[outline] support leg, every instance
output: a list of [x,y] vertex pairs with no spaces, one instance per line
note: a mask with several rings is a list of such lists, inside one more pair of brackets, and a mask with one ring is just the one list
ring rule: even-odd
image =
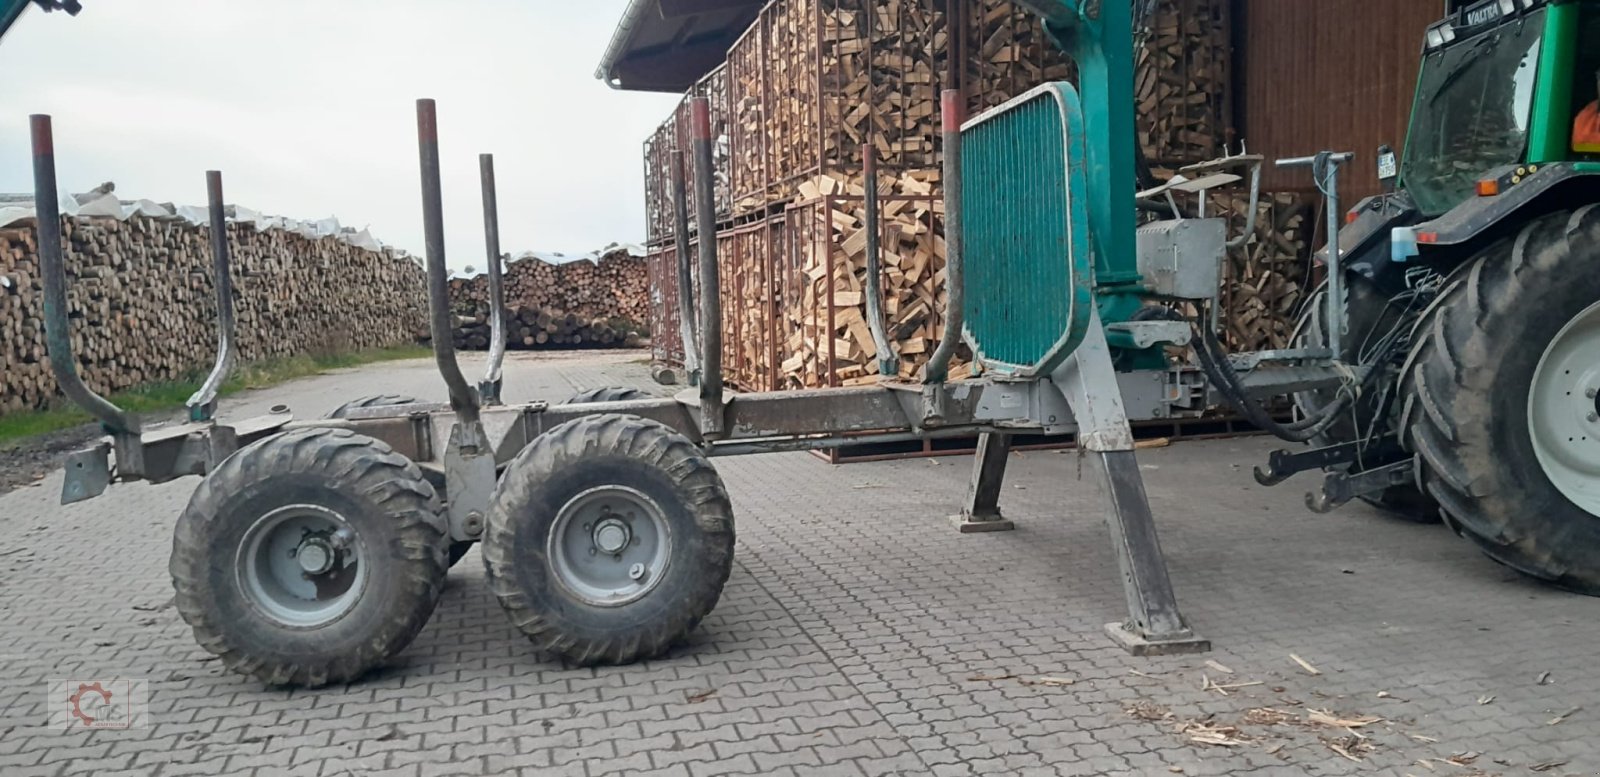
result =
[[1051,377],[1069,402],[1079,427],[1079,442],[1102,475],[1109,507],[1107,518],[1129,608],[1129,620],[1107,625],[1109,635],[1131,653],[1139,656],[1209,651],[1210,642],[1197,636],[1188,626],[1178,608],[1135,455],[1134,444],[1101,323],[1095,313],[1088,335],[1073,356]]
[[967,501],[961,514],[955,517],[956,526],[961,533],[1007,531],[1015,529],[1013,522],[1003,518],[998,503],[1002,488],[1010,447],[1010,434],[986,433],[980,436]]

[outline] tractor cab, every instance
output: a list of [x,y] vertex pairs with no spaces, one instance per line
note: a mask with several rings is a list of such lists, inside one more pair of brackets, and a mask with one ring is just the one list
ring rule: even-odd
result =
[[1600,157],[1600,149],[1575,126],[1575,119],[1596,100],[1600,77],[1600,2],[1543,2],[1539,0],[1480,0],[1428,28],[1401,179],[1422,215],[1434,218],[1475,197],[1498,195],[1498,181],[1484,177],[1503,168],[1530,167]]
[[1407,141],[1401,156],[1379,150],[1379,176],[1392,191],[1363,201],[1349,212],[1339,240],[1347,268],[1390,294],[1441,278],[1472,253],[1472,247],[1501,236],[1500,227],[1560,206],[1575,196],[1588,201],[1600,167],[1600,27],[1600,0],[1482,0],[1458,5],[1450,15],[1427,28]]

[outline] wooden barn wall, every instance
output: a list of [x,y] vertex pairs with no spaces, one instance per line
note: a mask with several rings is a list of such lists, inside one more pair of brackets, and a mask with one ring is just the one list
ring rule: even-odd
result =
[[[1445,0],[1238,0],[1236,14],[1238,121],[1250,151],[1272,158],[1305,155],[1324,149],[1356,152],[1359,156],[1340,186],[1346,200],[1379,192],[1374,157],[1377,146],[1386,143],[1398,150],[1403,146],[1426,26],[1445,16]],[[1304,169],[1279,171],[1267,166],[1262,185],[1268,191],[1312,191],[1310,174]]]

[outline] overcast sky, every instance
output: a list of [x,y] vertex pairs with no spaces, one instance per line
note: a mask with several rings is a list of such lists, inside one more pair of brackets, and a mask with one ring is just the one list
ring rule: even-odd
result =
[[32,191],[26,116],[42,112],[54,115],[59,181],[64,191],[80,192],[112,179],[121,198],[204,204],[204,170],[223,170],[228,202],[305,220],[335,215],[347,226],[369,227],[380,240],[421,254],[422,236],[414,100],[428,96],[438,100],[448,260],[453,268],[485,264],[476,154],[495,153],[503,250],[586,251],[613,241],[643,242],[641,145],[677,102],[673,96],[613,92],[592,75],[627,0],[449,0],[86,0],[78,17],[29,9],[0,46],[0,193]]

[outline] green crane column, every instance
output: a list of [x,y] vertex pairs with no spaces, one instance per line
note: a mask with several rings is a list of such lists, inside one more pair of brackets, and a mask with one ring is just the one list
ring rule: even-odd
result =
[[[1071,55],[1079,70],[1078,88],[1084,113],[1087,178],[1090,191],[1088,211],[1095,251],[1096,284],[1101,294],[1115,298],[1118,286],[1134,292],[1139,281],[1134,250],[1136,165],[1135,151],[1134,72],[1131,12],[1128,0],[1083,0],[1070,6],[1065,3],[1033,3],[1047,13],[1048,27],[1058,44]],[[1107,316],[1112,322],[1123,317]]]

